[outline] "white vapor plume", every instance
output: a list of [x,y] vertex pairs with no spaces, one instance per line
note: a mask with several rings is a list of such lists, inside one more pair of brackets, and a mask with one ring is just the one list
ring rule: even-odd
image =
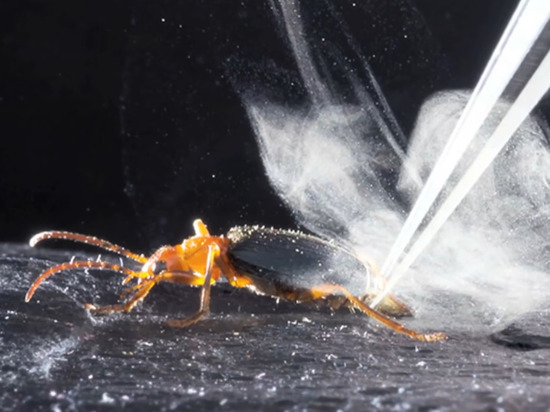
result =
[[[297,2],[281,0],[272,6],[288,33],[289,41],[309,95],[301,108],[289,107],[246,94],[245,103],[256,134],[266,172],[273,186],[295,214],[299,223],[321,236],[337,239],[379,263],[384,261],[405,220],[405,211],[392,194],[398,193],[414,202],[468,101],[469,91],[446,91],[437,93],[426,101],[420,111],[405,154],[398,146],[395,123],[365,59],[360,59],[371,83],[367,89],[350,74],[349,83],[353,85],[354,99],[344,101],[335,92],[338,88],[323,69],[322,59],[306,42]],[[503,327],[527,312],[542,308],[550,303],[550,186],[550,152],[547,141],[548,129],[543,121],[529,116],[489,167],[433,241],[393,290],[412,306],[419,321],[428,328],[488,331]],[[463,159],[473,159],[500,120],[500,114],[508,103],[500,101]],[[470,164],[462,160],[449,179],[449,187],[453,187]],[[387,171],[401,171],[399,182],[388,189]]]

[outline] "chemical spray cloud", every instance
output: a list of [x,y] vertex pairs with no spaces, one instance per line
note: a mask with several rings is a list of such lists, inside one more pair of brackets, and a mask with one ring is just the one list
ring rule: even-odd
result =
[[[336,83],[328,70],[327,58],[305,40],[304,29],[296,1],[280,1],[272,6],[287,35],[308,96],[301,107],[272,103],[245,90],[247,85],[239,85],[255,132],[266,172],[273,186],[295,214],[298,222],[317,234],[348,243],[361,255],[383,262],[405,219],[402,203],[395,200],[396,195],[414,201],[468,100],[469,91],[447,91],[438,93],[426,101],[420,111],[405,155],[400,148],[400,131],[365,59],[354,54],[353,60],[362,63],[352,71],[345,67],[350,60],[332,51],[330,61],[340,63],[346,73],[346,97],[337,94],[345,88],[341,79]],[[431,328],[449,328],[488,331],[504,326],[524,313],[540,308],[550,300],[549,250],[550,224],[550,154],[545,134],[548,128],[539,120],[528,118],[507,147],[490,166],[434,240],[394,290],[412,305],[420,322]],[[506,103],[500,103],[480,132],[477,141],[465,158],[470,160],[494,128]],[[454,183],[469,165],[463,161],[448,182]],[[398,182],[388,178],[390,171],[401,170]],[[344,36],[348,50],[356,50],[348,36]]]

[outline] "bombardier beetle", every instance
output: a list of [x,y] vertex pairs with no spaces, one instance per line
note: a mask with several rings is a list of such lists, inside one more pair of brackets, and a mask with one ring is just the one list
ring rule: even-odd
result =
[[209,311],[211,286],[223,277],[235,288],[246,287],[260,294],[302,303],[313,303],[333,308],[346,307],[359,310],[390,328],[419,341],[436,341],[446,338],[443,333],[424,334],[409,329],[386,316],[410,316],[411,312],[405,304],[394,297],[388,296],[374,309],[368,306],[374,297],[371,286],[372,277],[378,276],[370,263],[362,260],[350,249],[318,237],[297,231],[276,229],[257,226],[240,226],[232,228],[225,236],[211,236],[203,222],[198,219],[193,222],[195,235],[174,246],[162,246],[148,258],[134,253],[122,247],[96,237],[61,231],[46,231],[33,236],[30,242],[31,247],[46,239],[63,239],[89,244],[118,254],[142,264],[141,270],[133,270],[124,266],[100,261],[72,261],[53,266],[41,274],[33,283],[26,294],[25,301],[29,302],[41,283],[51,275],[68,269],[89,268],[118,272],[127,275],[122,284],[137,280],[136,284],[125,290],[121,295],[124,303],[101,307],[86,303],[86,308],[97,314],[131,311],[135,305],[144,299],[155,285],[161,282],[170,282],[201,287],[200,307],[197,312],[184,319],[167,321],[168,325],[175,327],[187,327],[197,322]]

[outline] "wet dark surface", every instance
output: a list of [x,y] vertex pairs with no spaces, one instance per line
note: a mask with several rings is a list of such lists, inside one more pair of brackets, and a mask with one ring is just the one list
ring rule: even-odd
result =
[[[143,304],[130,314],[93,317],[82,307],[85,302],[111,303],[122,289],[119,274],[68,272],[55,275],[40,288],[30,303],[24,304],[24,295],[31,282],[52,263],[70,259],[72,253],[41,249],[33,250],[22,245],[5,244],[0,247],[1,312],[0,345],[1,349],[0,408],[17,410],[105,410],[151,408],[159,410],[370,410],[546,410],[550,400],[550,322],[546,313],[532,314],[504,331],[493,335],[453,332],[451,319],[447,341],[428,344],[418,343],[396,334],[358,314],[351,314],[344,310],[336,313],[273,300],[222,285],[213,289],[212,315],[190,329],[172,329],[162,325],[165,319],[179,317],[194,310],[198,302],[198,291],[190,288],[158,286]],[[406,325],[422,329],[420,320],[406,320]]]

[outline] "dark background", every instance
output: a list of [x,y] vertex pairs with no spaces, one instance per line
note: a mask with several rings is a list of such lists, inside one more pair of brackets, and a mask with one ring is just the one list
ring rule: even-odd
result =
[[[237,72],[242,80],[244,62],[276,61],[279,66],[292,68],[292,60],[267,2],[191,1],[112,1],[87,2],[20,0],[16,2],[4,0],[0,2],[0,145],[0,241],[26,241],[36,231],[54,228],[94,234],[134,248],[151,248],[163,243],[178,242],[190,233],[193,218],[202,217],[214,233],[222,233],[235,224],[256,223],[287,227],[295,226],[292,216],[268,184],[243,105],[230,79]],[[351,2],[343,2],[339,11],[359,44],[370,49],[363,49],[406,136],[410,132],[421,101],[431,92],[444,88],[473,87],[517,1],[418,0],[386,2],[358,1],[358,12],[349,11]],[[407,48],[393,47],[396,33],[406,30],[412,40]],[[413,60],[415,70],[400,63],[408,58]]]

